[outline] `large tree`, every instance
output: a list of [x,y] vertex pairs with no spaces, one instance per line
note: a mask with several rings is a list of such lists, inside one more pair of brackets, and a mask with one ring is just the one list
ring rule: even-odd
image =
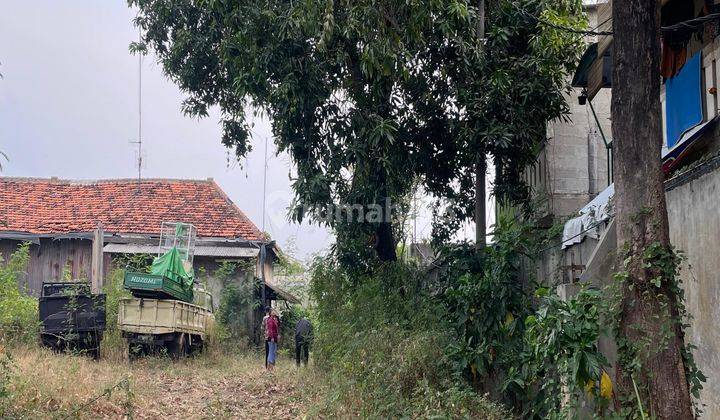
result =
[[[477,30],[466,35],[468,39],[479,38],[474,44],[473,55],[458,65],[452,81],[460,111],[458,149],[473,151],[453,166],[453,183],[441,178],[440,182],[428,184],[428,190],[437,197],[450,200],[455,206],[456,219],[437,218],[435,227],[437,239],[446,240],[454,234],[461,222],[475,218],[476,222],[485,220],[485,209],[476,198],[483,198],[485,161],[491,159],[495,170],[495,179],[492,191],[500,204],[529,204],[530,190],[523,180],[523,173],[528,166],[534,164],[539,150],[546,140],[548,122],[555,119],[566,119],[569,111],[566,99],[569,90],[568,77],[574,69],[582,49],[582,39],[578,34],[556,28],[560,26],[582,29],[586,23],[580,0],[528,0],[519,2],[510,0],[490,0],[485,3],[485,31]],[[477,231],[476,241],[481,243],[485,233],[481,226]]]
[[[288,152],[296,168],[294,217],[325,221],[336,231],[338,250],[348,263],[361,266],[376,257],[381,261],[394,260],[399,223],[396,212],[387,204],[401,203],[417,180],[434,196],[454,202],[458,222],[474,215],[474,177],[479,149],[491,152],[499,174],[497,188],[503,197],[525,197],[526,188],[517,187],[524,166],[533,161],[537,146],[545,139],[545,122],[567,111],[562,95],[568,71],[577,56],[577,37],[540,25],[537,17],[559,20],[580,14],[580,0],[522,0],[519,7],[509,0],[494,1],[488,16],[486,55],[477,31],[478,13],[477,1],[307,0],[204,1],[128,0],[140,10],[136,22],[144,36],[137,48],[152,48],[167,74],[188,95],[183,107],[190,116],[205,116],[209,107],[219,106],[223,120],[223,143],[242,157],[250,148],[247,112],[261,111],[270,118],[278,150]],[[343,205],[353,210],[334,217]],[[357,221],[359,208],[370,217]]]
[[678,286],[674,279],[677,262],[670,246],[668,220],[660,159],[662,139],[660,92],[660,3],[656,0],[628,0],[613,2],[614,58],[612,109],[614,148],[617,238],[620,262],[624,267],[618,337],[619,355],[618,377],[626,395],[633,395],[636,384],[654,419],[688,419],[693,417],[683,354],[684,345],[678,298]]
[[[166,73],[189,95],[183,106],[188,114],[204,116],[210,106],[218,105],[223,113],[224,144],[235,149],[239,157],[249,150],[247,109],[261,110],[269,116],[278,150],[288,152],[296,167],[294,217],[325,221],[336,230],[340,253],[360,264],[371,256],[372,249],[379,260],[395,260],[396,228],[394,211],[388,207],[408,194],[416,178],[430,173],[438,180],[447,179],[446,172],[460,152],[449,138],[455,137],[451,121],[457,119],[445,70],[462,56],[464,27],[471,25],[472,16],[465,2],[424,1],[418,2],[372,1],[189,1],[129,0],[140,9],[136,22],[143,31],[143,41],[156,52]],[[357,211],[370,217],[357,221]],[[351,206],[352,211],[336,212],[344,206]]]

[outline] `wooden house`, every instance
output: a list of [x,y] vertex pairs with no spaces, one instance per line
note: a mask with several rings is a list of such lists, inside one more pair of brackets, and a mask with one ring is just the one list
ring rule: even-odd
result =
[[[214,297],[215,307],[219,304],[221,291],[225,285],[264,278],[266,305],[273,300],[284,300],[296,303],[297,299],[273,284],[273,265],[280,251],[228,197],[213,180],[188,180],[166,179],[72,181],[58,179],[18,178],[0,177],[0,253],[5,260],[23,242],[30,242],[30,264],[22,285],[30,294],[38,295],[43,281],[60,280],[64,277],[89,280],[96,291],[102,289],[109,272],[130,255],[158,253],[161,222],[181,222],[193,224],[197,230],[193,267],[199,280],[205,282]],[[233,263],[245,268],[229,273],[224,269],[222,276],[215,275],[226,263]]]

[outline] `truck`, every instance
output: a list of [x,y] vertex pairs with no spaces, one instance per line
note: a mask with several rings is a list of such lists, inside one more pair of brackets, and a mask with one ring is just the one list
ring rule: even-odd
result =
[[41,344],[56,351],[73,351],[90,355],[97,360],[100,354],[100,345],[106,325],[105,294],[92,294],[90,286],[87,282],[43,282],[38,309],[40,325],[40,338]]
[[204,290],[195,289],[193,303],[172,299],[160,299],[139,297],[125,298],[119,302],[118,317],[118,326],[127,343],[128,358],[132,359],[139,355],[159,351],[165,351],[174,358],[179,358],[195,352],[202,351],[215,324],[213,309],[212,296]]

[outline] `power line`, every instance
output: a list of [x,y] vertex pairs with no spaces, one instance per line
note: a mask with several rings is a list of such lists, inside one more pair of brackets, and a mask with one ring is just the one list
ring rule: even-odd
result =
[[694,29],[703,24],[710,21],[720,18],[720,13],[714,13],[704,16],[700,17],[681,22],[668,26],[662,27],[661,30],[664,33],[677,31],[687,29]]
[[[608,22],[612,18],[609,18],[591,30],[582,30],[554,23],[536,16],[522,9],[514,3],[511,3],[520,13],[542,25],[550,27],[554,29],[576,34],[594,36],[612,36],[614,31],[596,31],[596,29]],[[683,30],[694,29],[703,24],[710,21],[720,19],[720,13],[712,13],[708,15],[676,23],[672,25],[661,27],[660,31],[664,34]]]

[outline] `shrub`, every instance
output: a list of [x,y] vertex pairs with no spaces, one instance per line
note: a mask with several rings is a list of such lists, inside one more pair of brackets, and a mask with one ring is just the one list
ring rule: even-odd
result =
[[124,352],[125,343],[121,333],[117,326],[119,305],[120,300],[132,296],[123,286],[124,274],[124,270],[117,268],[111,271],[108,276],[103,291],[106,296],[106,328],[101,345],[103,354],[107,357],[117,359],[121,358]]
[[39,328],[38,312],[38,302],[36,298],[30,296],[20,288],[19,281],[25,274],[29,260],[29,243],[24,243],[12,254],[4,267],[0,266],[0,343],[16,343],[20,342],[29,343],[37,340]]
[[327,373],[327,397],[317,409],[319,416],[408,417],[469,417],[502,418],[500,409],[472,391],[468,384],[454,369],[444,350],[454,339],[445,309],[429,298],[422,287],[424,274],[414,266],[403,263],[386,264],[367,274],[347,273],[333,258],[317,259],[312,267],[312,293],[316,304],[316,329],[314,347],[314,363]]
[[306,309],[299,305],[290,305],[288,308],[282,311],[280,324],[281,328],[280,335],[280,347],[291,353],[289,354],[294,354],[295,348],[295,330],[297,322],[304,317],[309,319],[309,313]]
[[606,332],[599,321],[608,308],[603,291],[583,288],[577,295],[565,300],[545,288],[540,288],[535,294],[540,300],[539,310],[525,319],[526,330],[524,336],[525,348],[516,365],[510,369],[506,387],[527,398],[525,414],[528,418],[570,418],[581,410],[585,402],[593,402],[595,411],[602,417],[611,397],[612,386],[605,370],[610,365],[598,349],[598,340]]
[[228,284],[223,288],[220,299],[220,303],[215,315],[216,320],[216,324],[214,333],[215,337],[214,341],[222,345],[224,349],[230,351],[248,348],[251,344],[254,331],[249,319],[253,310],[260,304],[255,297],[254,289],[254,285],[244,282],[239,285],[235,284]]

